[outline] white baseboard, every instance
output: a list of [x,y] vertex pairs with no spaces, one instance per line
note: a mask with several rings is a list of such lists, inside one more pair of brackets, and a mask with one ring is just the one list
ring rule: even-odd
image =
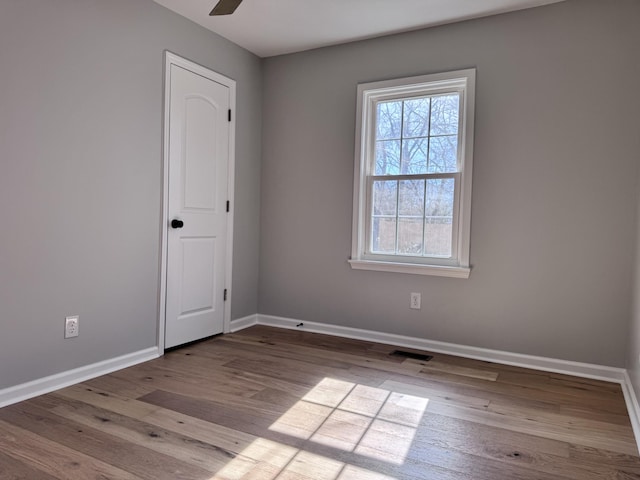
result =
[[230,321],[230,332],[232,333],[249,327],[258,324],[258,314],[254,314],[241,318]]
[[6,406],[15,403],[47,393],[118,370],[159,357],[157,346],[146,349],[63,372],[25,383],[15,386],[0,390],[0,407]]
[[627,408],[637,445],[640,447],[640,405],[633,385],[627,371],[625,369],[624,376],[624,380],[621,384]]
[[232,322],[232,331],[237,331],[257,324],[282,328],[301,330],[398,346],[451,355],[532,369],[624,384],[626,369],[516,353],[496,350],[399,335],[321,323],[268,315],[258,314]]

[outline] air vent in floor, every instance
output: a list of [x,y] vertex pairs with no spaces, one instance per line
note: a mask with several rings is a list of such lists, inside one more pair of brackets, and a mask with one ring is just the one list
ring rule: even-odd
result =
[[414,359],[415,360],[425,361],[429,361],[433,359],[433,356],[429,355],[421,354],[400,350],[395,350],[389,354],[392,356],[395,356]]

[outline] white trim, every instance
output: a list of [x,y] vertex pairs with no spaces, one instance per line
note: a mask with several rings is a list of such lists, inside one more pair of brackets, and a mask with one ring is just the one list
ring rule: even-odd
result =
[[158,330],[157,334],[158,340],[157,347],[159,356],[164,355],[165,335],[166,305],[167,261],[168,212],[169,194],[168,183],[169,185],[169,131],[170,85],[170,71],[169,58],[174,55],[165,50],[163,89],[164,93],[163,108],[163,147],[162,154],[163,158],[162,169],[162,196],[161,213],[160,236],[161,240],[160,259],[160,283],[159,287],[158,308],[159,315],[158,320]]
[[229,129],[229,155],[227,192],[227,197],[230,202],[230,210],[228,214],[225,277],[225,287],[227,291],[227,299],[224,306],[223,332],[230,332],[232,293],[233,234],[235,203],[234,198],[235,170],[236,104],[236,81],[213,71],[208,68],[181,57],[169,51],[164,51],[164,74],[163,139],[163,164],[162,173],[163,179],[162,192],[161,246],[160,269],[158,336],[158,354],[163,356],[165,345],[166,298],[167,266],[167,247],[168,204],[169,200],[168,194],[169,138],[170,74],[170,65],[178,66],[216,82],[229,88],[229,107],[232,113]]
[[362,270],[391,272],[424,275],[439,276],[468,279],[470,275],[471,268],[467,267],[459,267],[439,265],[427,265],[420,264],[392,262],[386,262],[366,260],[347,260],[353,269]]
[[159,356],[157,347],[152,347],[146,349],[63,372],[18,385],[0,390],[0,407],[2,407],[44,394],[125,368],[157,358]]
[[254,314],[241,318],[235,319],[230,322],[230,328],[229,332],[233,333],[258,324],[258,314]]
[[632,383],[627,370],[624,370],[624,380],[621,384],[627,408],[637,445],[640,449],[640,406]]
[[229,107],[232,113],[229,128],[229,159],[227,177],[227,194],[230,204],[230,208],[228,213],[226,251],[225,279],[225,283],[227,290],[227,299],[226,297],[223,325],[223,332],[226,333],[230,331],[231,314],[231,309],[233,293],[232,284],[233,260],[234,223],[235,201],[235,160],[236,138],[236,120],[237,116],[236,101],[236,81],[224,77],[220,77],[226,79],[226,83],[220,82],[229,87],[230,91]]
[[[392,345],[405,347],[508,365],[605,381],[623,384],[625,380],[625,369],[619,368],[536,356],[457,344],[380,332],[366,330],[268,315],[257,314],[257,324],[290,329],[300,330]],[[297,326],[302,323],[301,327]]]

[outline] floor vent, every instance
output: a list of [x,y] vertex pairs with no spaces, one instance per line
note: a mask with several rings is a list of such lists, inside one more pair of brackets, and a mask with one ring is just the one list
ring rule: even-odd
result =
[[389,354],[392,356],[395,356],[413,359],[423,361],[429,361],[433,359],[433,356],[429,355],[421,354],[400,350],[395,350]]

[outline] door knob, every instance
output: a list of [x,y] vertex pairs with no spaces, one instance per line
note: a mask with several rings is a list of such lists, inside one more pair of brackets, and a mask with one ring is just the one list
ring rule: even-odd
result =
[[177,219],[173,219],[171,222],[171,227],[175,229],[178,229],[183,227],[184,226],[184,222],[181,220]]

